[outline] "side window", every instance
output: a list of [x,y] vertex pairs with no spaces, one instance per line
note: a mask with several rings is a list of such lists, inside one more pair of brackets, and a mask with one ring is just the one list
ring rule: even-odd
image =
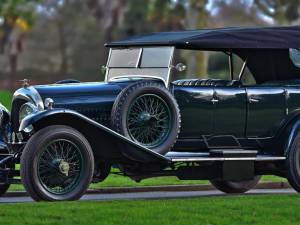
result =
[[[233,55],[233,59],[234,73],[234,79],[238,80],[239,78],[240,73],[242,69],[244,62],[239,56],[235,55]],[[247,86],[250,85],[256,85],[256,81],[250,70],[246,66],[241,80],[242,84]]]
[[226,53],[222,52],[207,52],[207,74],[207,78],[212,78],[219,79],[230,80],[231,79],[230,74],[229,65],[228,56]]
[[244,74],[241,81],[243,85],[256,85],[256,81],[254,77],[248,68],[246,68],[244,72]]
[[[178,62],[183,63],[187,66],[187,71],[181,72],[173,71],[172,73],[171,80],[190,78],[207,79],[214,79],[231,80],[230,68],[229,63],[229,56],[227,53],[219,51],[208,51],[186,50],[180,50],[176,52],[173,63],[175,66]],[[238,80],[240,72],[243,66],[244,62],[238,55],[232,54],[233,72],[233,79]],[[255,85],[256,81],[251,73],[247,67],[242,78],[242,83],[245,85]]]

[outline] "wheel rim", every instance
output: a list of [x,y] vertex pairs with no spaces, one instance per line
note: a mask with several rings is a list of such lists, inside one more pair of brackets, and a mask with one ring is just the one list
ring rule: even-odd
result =
[[127,113],[127,129],[130,137],[136,142],[145,146],[149,148],[154,148],[160,145],[165,141],[169,134],[171,130],[171,118],[172,120],[171,112],[167,103],[160,97],[154,94],[145,94],[140,96],[133,100],[131,104]]
[[79,182],[83,166],[83,160],[81,152],[78,146],[73,142],[69,140],[62,139],[58,139],[50,142],[43,149],[40,154],[38,158],[38,168],[37,170],[38,174],[38,178],[43,187],[49,192],[53,194],[59,195],[66,194],[74,190],[77,186]]

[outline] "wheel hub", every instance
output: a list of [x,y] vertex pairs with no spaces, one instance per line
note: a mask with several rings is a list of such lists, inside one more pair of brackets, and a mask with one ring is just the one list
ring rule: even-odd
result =
[[83,159],[81,154],[80,149],[75,143],[69,140],[65,139],[56,139],[49,142],[43,149],[39,157],[38,164],[38,176],[39,180],[43,186],[48,192],[59,195],[68,193],[76,188],[78,184],[83,164]]
[[70,168],[70,167],[69,163],[63,160],[60,160],[59,167],[59,171],[66,176],[68,176]]
[[146,112],[142,112],[139,117],[140,121],[145,123],[150,121],[151,117],[150,113]]

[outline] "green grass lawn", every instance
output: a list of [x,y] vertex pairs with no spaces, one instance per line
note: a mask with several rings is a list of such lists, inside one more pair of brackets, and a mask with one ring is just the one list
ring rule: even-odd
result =
[[0,224],[12,225],[17,224],[62,224],[67,225],[71,224],[82,225],[94,224],[109,225],[119,224],[126,225],[152,225],[156,224],[161,225],[238,225],[242,224],[257,225],[291,225],[300,223],[300,215],[298,211],[300,207],[300,195],[263,195],[251,196],[247,196],[209,197],[185,199],[153,200],[111,201],[97,202],[73,202],[51,203],[26,203],[1,205],[0,212]]
[[4,106],[10,110],[11,108],[11,102],[12,96],[11,92],[7,91],[0,91],[0,103],[4,105]]

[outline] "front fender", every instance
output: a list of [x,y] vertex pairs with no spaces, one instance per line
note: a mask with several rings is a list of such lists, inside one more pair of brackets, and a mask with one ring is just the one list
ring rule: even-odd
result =
[[[5,144],[1,142],[1,141],[8,142],[8,134],[10,133],[11,129],[10,118],[10,114],[8,110],[0,103],[0,146],[1,145]],[[0,148],[1,150],[1,146]]]
[[117,158],[118,154],[121,155],[127,159],[140,162],[169,162],[169,159],[149,149],[142,146],[123,136],[109,128],[104,126],[77,112],[72,110],[62,109],[48,109],[50,110],[41,111],[24,118],[19,127],[19,131],[23,131],[28,126],[32,125],[36,131],[47,126],[56,125],[65,125],[70,126],[82,133],[90,143],[93,149],[94,154],[105,159]]

